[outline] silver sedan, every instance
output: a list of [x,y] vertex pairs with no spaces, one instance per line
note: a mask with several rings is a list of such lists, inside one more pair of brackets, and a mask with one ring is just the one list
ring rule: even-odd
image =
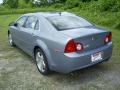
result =
[[55,71],[63,73],[67,73],[84,68],[90,66],[109,60],[112,54],[112,34],[111,32],[104,29],[96,26],[92,24],[86,20],[81,17],[71,13],[65,12],[41,12],[37,13],[33,13],[25,14],[18,18],[16,21],[9,24],[8,34],[9,40],[10,45],[12,46],[16,45],[28,54],[33,57],[39,70],[41,74],[45,75],[49,73],[51,71]]

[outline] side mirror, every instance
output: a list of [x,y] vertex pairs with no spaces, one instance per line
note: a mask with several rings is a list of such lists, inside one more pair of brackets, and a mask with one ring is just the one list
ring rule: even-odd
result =
[[18,25],[19,24],[15,22],[11,22],[9,25],[9,26],[13,26],[17,27]]
[[18,23],[14,23],[14,26],[17,27],[18,25]]

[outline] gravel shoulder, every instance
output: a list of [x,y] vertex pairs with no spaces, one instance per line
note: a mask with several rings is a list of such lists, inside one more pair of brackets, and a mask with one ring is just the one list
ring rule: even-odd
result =
[[[68,74],[62,74],[53,72],[53,73],[47,76],[43,76],[38,72],[36,67],[34,63],[32,61],[31,57],[27,56],[24,52],[21,53],[17,47],[16,50],[7,52],[1,52],[2,56],[0,56],[0,89],[3,90],[36,90],[43,89],[55,90],[53,89],[60,90],[77,90],[81,89],[86,90],[86,89],[91,90],[99,90],[103,89],[108,90],[116,90],[120,88],[120,69],[117,69],[120,67],[119,63],[118,65],[114,64],[111,65],[112,61],[106,62],[102,64],[91,67],[84,69]],[[4,57],[8,57],[11,56],[13,57],[8,58],[4,58]],[[16,55],[13,54],[15,54],[16,52]],[[15,55],[13,56],[11,55]]]

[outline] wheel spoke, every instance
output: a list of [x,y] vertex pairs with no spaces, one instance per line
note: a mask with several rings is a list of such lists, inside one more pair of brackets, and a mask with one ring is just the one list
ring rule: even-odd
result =
[[9,37],[9,41],[10,45],[14,45],[12,44],[13,42],[12,37],[10,33],[8,39]]
[[40,71],[44,72],[45,66],[44,57],[42,53],[40,52],[39,51],[36,55],[36,57],[37,65]]

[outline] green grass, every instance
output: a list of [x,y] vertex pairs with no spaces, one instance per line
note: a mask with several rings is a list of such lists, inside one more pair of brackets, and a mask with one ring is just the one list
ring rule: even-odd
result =
[[[50,11],[54,11],[56,10],[50,7],[45,7],[47,8],[34,8],[20,9],[10,9],[2,11],[0,11],[0,15],[4,15],[13,14],[24,14],[30,12],[28,13],[37,12]],[[59,10],[61,10],[60,8]]]

